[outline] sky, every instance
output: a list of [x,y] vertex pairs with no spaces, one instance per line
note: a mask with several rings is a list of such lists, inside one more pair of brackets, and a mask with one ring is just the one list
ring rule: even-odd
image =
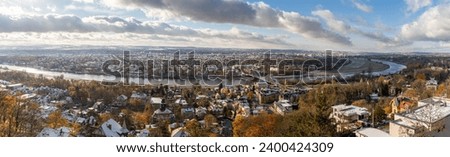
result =
[[316,50],[332,49],[341,51],[372,52],[450,52],[450,0],[263,0],[152,0],[0,0],[0,46],[65,45],[81,46],[85,45],[106,46],[178,46],[201,47],[236,48],[293,49]]

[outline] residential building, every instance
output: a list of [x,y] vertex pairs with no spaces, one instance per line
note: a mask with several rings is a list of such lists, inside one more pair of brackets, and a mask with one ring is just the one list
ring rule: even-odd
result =
[[36,136],[39,137],[69,137],[70,135],[71,129],[66,127],[63,127],[55,129],[49,128],[45,128]]
[[146,100],[147,99],[147,95],[144,93],[133,91],[131,97],[130,95],[130,99],[141,100]]
[[193,105],[189,105],[185,99],[184,98],[180,98],[175,101],[175,105],[177,105],[181,107],[181,116],[185,119],[191,119],[195,117],[195,109]]
[[151,104],[153,108],[159,108],[161,106],[163,99],[159,97],[151,97],[150,101],[150,105]]
[[389,133],[386,132],[379,129],[373,128],[361,128],[363,129],[359,129],[355,131],[354,132],[357,138],[358,137],[390,137]]
[[111,137],[125,137],[127,136],[129,132],[127,128],[125,126],[123,127],[117,122],[113,119],[109,119],[109,120],[103,123],[100,127],[100,136]]
[[369,116],[371,115],[366,108],[351,105],[341,104],[342,105],[338,105],[332,106],[332,110],[333,110],[330,116],[333,119],[336,126],[337,131],[340,132],[351,130],[355,130],[364,126],[367,125]]
[[156,110],[154,112],[152,116],[152,121],[151,119],[152,124],[157,124],[159,122],[166,121],[172,123],[175,121],[175,116],[173,112],[167,108],[165,103],[163,99],[160,103],[160,107]]
[[280,91],[278,89],[274,88],[275,89],[269,88],[265,88],[260,90],[256,93],[260,104],[271,104],[279,100]]
[[171,137],[189,137],[189,133],[185,131],[185,128],[183,127],[178,127],[180,128],[174,129],[171,133]]
[[6,88],[10,90],[17,90],[21,88],[26,87],[24,85],[19,83],[20,84],[12,84],[6,85]]
[[448,129],[450,126],[450,99],[446,98],[433,97],[419,101],[418,107],[414,109],[408,110],[405,112],[394,115],[394,121],[391,121],[389,126],[390,130],[390,135],[398,137],[436,136],[442,137],[443,136],[450,137],[450,129]]
[[397,97],[395,97],[391,100],[389,104],[391,107],[391,114],[395,114],[399,113],[404,112],[407,110],[412,108],[414,104],[414,101],[413,101],[409,98],[401,96]]
[[275,113],[282,115],[284,115],[293,111],[293,105],[287,100],[281,100],[279,101],[274,103],[273,108]]
[[435,78],[430,78],[430,80],[427,80],[426,84],[426,88],[429,89],[431,89],[436,90],[438,85],[437,79],[436,81]]
[[378,93],[373,93],[369,95],[371,101],[376,102],[378,102],[379,98],[379,97]]

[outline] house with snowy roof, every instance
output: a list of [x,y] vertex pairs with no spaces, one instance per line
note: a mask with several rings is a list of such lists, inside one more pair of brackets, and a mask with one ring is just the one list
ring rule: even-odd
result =
[[293,111],[293,105],[287,100],[281,100],[279,101],[274,103],[273,108],[275,112],[276,113],[281,115],[285,115],[285,114]]
[[101,134],[100,135],[107,137],[125,137],[128,135],[129,131],[126,127],[125,122],[123,127],[118,122],[113,119],[109,119],[109,120],[105,122],[101,125],[99,129]]
[[70,135],[71,129],[66,127],[63,127],[55,129],[51,128],[45,128],[36,136],[39,137],[69,137]]
[[363,129],[359,129],[355,131],[354,132],[357,138],[358,137],[390,137],[389,133],[386,132],[376,128],[361,128]]
[[189,133],[186,131],[184,127],[180,127],[176,129],[174,129],[171,133],[171,137],[189,137]]
[[370,116],[370,112],[365,108],[352,105],[341,104],[339,105],[332,106],[332,112],[330,116],[331,119],[333,119],[335,124],[336,124],[336,128],[338,132],[346,131],[348,130],[353,131],[366,125],[367,125],[369,116]]
[[160,107],[156,110],[154,112],[151,120],[152,124],[155,124],[162,121],[166,121],[171,122],[175,121],[175,116],[173,112],[167,108],[164,100],[163,99],[160,103]]
[[26,87],[22,84],[20,83],[16,84],[12,84],[6,85],[6,88],[12,90],[17,90],[21,88],[22,88]]
[[426,87],[427,89],[431,89],[436,90],[438,85],[437,79],[436,81],[435,78],[430,78],[430,80],[427,80],[426,83]]
[[153,108],[159,108],[161,105],[163,101],[164,100],[160,97],[151,97],[150,100],[150,104],[151,104]]
[[130,99],[145,100],[147,99],[147,95],[144,93],[133,91],[131,97],[130,95]]
[[399,114],[394,114],[394,120],[390,122],[389,126],[390,136],[403,137],[431,136],[446,137],[450,136],[450,129],[448,129],[450,126],[450,99],[446,98],[434,97],[419,101],[418,107]]

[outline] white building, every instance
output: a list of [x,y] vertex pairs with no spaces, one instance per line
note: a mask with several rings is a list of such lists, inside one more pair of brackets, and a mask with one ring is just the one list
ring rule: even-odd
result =
[[118,102],[119,101],[124,101],[128,100],[128,97],[124,95],[121,95],[116,98]]
[[195,109],[195,116],[197,116],[197,118],[202,119],[203,119],[203,118],[207,113],[208,109],[204,107],[199,107]]
[[334,119],[337,129],[338,132],[340,132],[348,130],[355,130],[367,124],[369,116],[370,116],[370,112],[365,108],[351,105],[342,104],[340,105],[336,105],[332,107],[333,110],[331,116],[330,114],[330,118]]
[[430,80],[427,80],[426,84],[426,88],[428,89],[432,89],[436,90],[438,85],[437,79],[436,81],[435,78],[430,78]]
[[275,102],[273,106],[275,112],[281,115],[285,115],[285,114],[293,111],[293,107],[292,107],[293,105],[288,102],[290,101],[286,100],[280,100],[279,102]]
[[172,111],[166,108],[165,104],[161,104],[160,106],[161,107],[154,111],[154,112],[151,120],[153,125],[154,124],[155,124],[162,121],[166,121],[171,122],[175,121],[175,116]]
[[359,129],[354,132],[357,138],[358,137],[390,137],[389,133],[383,131],[375,128],[361,128],[363,129]]
[[151,97],[150,100],[150,104],[155,108],[159,108],[161,106],[162,102],[162,98],[158,97]]
[[68,128],[66,127],[62,127],[57,129],[48,128],[44,128],[37,136],[38,137],[69,137],[70,135],[70,131],[72,131]]
[[112,119],[109,119],[109,120],[103,123],[100,128],[102,135],[108,137],[123,137],[127,136],[129,131],[128,130],[127,128],[121,126],[119,123]]
[[175,104],[182,106],[184,106],[188,105],[187,101],[185,99],[179,98],[176,100],[175,99]]
[[446,98],[439,98],[435,97],[433,98],[426,99],[419,101],[419,106],[416,108],[406,112],[394,115],[394,121],[390,122],[390,135],[398,137],[425,136],[433,136],[446,137],[450,136],[450,129],[447,128],[450,127],[450,103],[449,105],[450,100]]
[[129,97],[132,99],[143,100],[147,99],[147,95],[144,93],[133,91],[131,96]]
[[16,90],[24,87],[24,85],[22,84],[9,84],[11,85],[6,85],[6,88],[12,90]]

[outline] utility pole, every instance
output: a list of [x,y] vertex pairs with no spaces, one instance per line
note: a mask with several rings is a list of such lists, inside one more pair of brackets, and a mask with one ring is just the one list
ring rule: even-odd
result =
[[375,125],[374,120],[375,114],[374,116],[375,105],[373,105],[372,110],[372,127],[376,128],[375,127],[374,123]]

